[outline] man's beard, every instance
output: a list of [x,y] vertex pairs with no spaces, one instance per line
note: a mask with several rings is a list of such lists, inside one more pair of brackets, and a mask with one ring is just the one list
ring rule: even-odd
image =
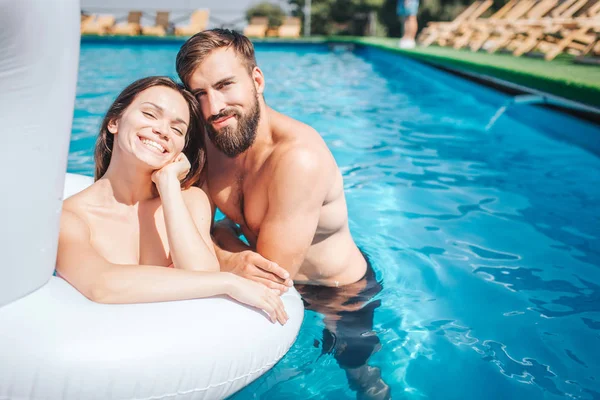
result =
[[[233,108],[229,108],[218,114],[210,117],[206,123],[206,127],[208,136],[215,147],[229,157],[233,158],[246,151],[253,143],[256,137],[258,123],[260,119],[260,110],[258,100],[256,97],[255,102],[247,115],[243,115],[237,110]],[[223,127],[220,131],[216,131],[212,125],[213,121],[232,115],[237,117],[238,124],[237,129],[230,126]]]

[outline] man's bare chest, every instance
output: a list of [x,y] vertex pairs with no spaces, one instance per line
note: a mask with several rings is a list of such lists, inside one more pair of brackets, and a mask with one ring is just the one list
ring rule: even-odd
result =
[[267,189],[266,183],[257,176],[248,176],[235,175],[227,177],[218,177],[211,180],[209,176],[208,184],[210,195],[214,202],[216,207],[231,220],[241,226],[245,235],[250,239],[257,237],[268,206]]

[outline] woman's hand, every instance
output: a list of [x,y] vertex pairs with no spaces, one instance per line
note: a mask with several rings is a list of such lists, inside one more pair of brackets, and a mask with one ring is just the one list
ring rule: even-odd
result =
[[277,320],[282,325],[287,322],[288,317],[281,299],[279,290],[269,288],[263,285],[235,275],[230,275],[234,278],[232,286],[228,293],[230,297],[240,302],[265,311],[269,316],[274,324]]
[[166,184],[176,179],[179,182],[184,179],[187,175],[191,167],[190,163],[184,153],[180,153],[172,162],[166,165],[160,169],[155,171],[152,175],[152,180],[156,185],[159,189]]

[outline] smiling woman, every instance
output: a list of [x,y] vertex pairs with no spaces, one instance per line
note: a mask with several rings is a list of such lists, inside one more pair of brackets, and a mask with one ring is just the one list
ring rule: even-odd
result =
[[[90,300],[102,303],[139,303],[191,299],[223,294],[267,312],[273,322],[286,323],[287,317],[278,292],[228,273],[220,273],[210,234],[211,208],[206,194],[197,187],[204,163],[203,134],[196,123],[199,119],[198,104],[192,95],[168,77],[147,77],[130,84],[111,105],[102,123],[96,146],[96,183],[64,201],[57,259],[57,272]],[[176,271],[160,268],[172,265]]]

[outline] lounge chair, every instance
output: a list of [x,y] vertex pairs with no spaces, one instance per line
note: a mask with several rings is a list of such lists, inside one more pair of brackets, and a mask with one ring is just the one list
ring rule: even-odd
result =
[[116,35],[125,35],[132,36],[139,35],[141,31],[141,27],[140,23],[142,15],[142,11],[130,11],[128,15],[127,22],[115,25],[112,30],[112,33]]
[[81,18],[80,27],[81,33],[83,33],[89,24],[95,21],[96,16],[94,15],[90,15],[82,13],[81,14]]
[[599,41],[600,39],[600,22],[582,23],[578,29],[573,29],[547,51],[544,53],[544,59],[549,61],[554,59],[558,55],[563,52],[565,52],[582,57],[591,53],[597,56],[600,55]]
[[114,25],[115,21],[115,17],[112,15],[103,15],[97,16],[93,15],[86,19],[82,21],[81,30],[81,34],[89,34],[102,35],[110,33],[111,29]]
[[542,39],[549,34],[555,34],[563,29],[573,25],[575,22],[574,15],[580,11],[590,0],[567,0],[562,3],[553,10],[548,16],[537,21],[526,22],[516,30],[511,41],[505,46],[508,50],[512,51],[514,56],[520,56],[536,49]]
[[170,26],[169,17],[169,12],[161,11],[156,14],[155,26],[142,27],[142,34],[150,36],[165,36],[168,31]]
[[286,17],[282,25],[279,27],[278,32],[279,37],[284,38],[296,38],[300,37],[301,27],[301,20],[296,17]]
[[551,60],[561,53],[566,52],[582,57],[591,53],[595,55],[600,55],[600,2],[589,0],[588,7],[579,17],[574,19],[569,27],[567,22],[563,23],[557,37],[555,33],[547,32],[540,42],[535,46],[540,48],[544,53],[545,60]]
[[537,0],[519,0],[506,14],[503,18],[488,22],[484,24],[479,24],[475,26],[475,31],[469,44],[469,48],[473,51],[479,51],[484,45],[489,44],[489,39],[494,35],[504,31],[507,23],[511,23],[520,19],[524,18],[527,13],[535,6]]
[[511,15],[510,11],[518,5],[518,0],[510,0],[496,12],[487,19],[479,19],[463,24],[463,26],[457,30],[457,34],[452,41],[454,49],[460,49],[468,45],[469,43],[477,33],[479,29],[484,29],[487,25],[496,21],[511,19]]
[[588,9],[587,13],[597,13],[600,6],[597,0],[565,0],[554,8],[548,13],[540,18],[527,19],[522,21],[518,21],[508,28],[505,31],[501,38],[488,51],[494,51],[503,48],[512,52],[514,56],[519,56],[537,49],[543,50],[549,44],[556,44],[560,36],[565,34],[566,31],[576,30],[582,27],[581,22],[591,23],[588,17],[592,14],[587,14],[583,15],[583,19],[573,16],[591,5]]
[[[540,0],[517,0],[515,3],[509,2],[500,10],[505,13],[497,18],[480,19],[473,21],[470,25],[474,28],[469,41],[466,45],[473,51],[478,51],[485,45],[493,44],[494,41],[487,42],[494,35],[505,32],[507,28],[511,24],[524,19],[540,4]],[[550,0],[556,2],[557,0]]]
[[519,29],[539,20],[550,13],[558,4],[558,0],[521,0],[511,11],[510,16],[495,23],[479,33],[477,40],[472,41],[469,47],[474,51],[484,48],[491,53],[495,52],[504,47],[512,40],[515,34]]
[[445,46],[448,41],[461,27],[463,23],[473,21],[480,17],[490,8],[493,3],[493,0],[482,0],[474,2],[462,12],[451,22],[430,22],[422,31],[418,38],[418,41],[421,46],[428,46],[435,43]]
[[558,0],[540,0],[527,12],[523,18],[507,23],[501,26],[491,35],[491,39],[487,44],[486,49],[490,54],[505,48],[513,52],[517,45],[514,39],[521,34],[530,31],[533,25],[552,20],[552,11],[560,6]]
[[209,16],[209,10],[197,10],[192,13],[190,18],[190,22],[188,25],[175,28],[175,35],[180,36],[191,36],[206,29],[208,24]]
[[268,28],[268,17],[252,17],[249,25],[244,28],[244,35],[248,37],[257,37],[261,38],[264,37]]
[[94,15],[85,14],[84,12],[81,12],[80,17],[81,18],[80,25],[83,30],[84,25],[85,26],[94,20],[96,16]]

